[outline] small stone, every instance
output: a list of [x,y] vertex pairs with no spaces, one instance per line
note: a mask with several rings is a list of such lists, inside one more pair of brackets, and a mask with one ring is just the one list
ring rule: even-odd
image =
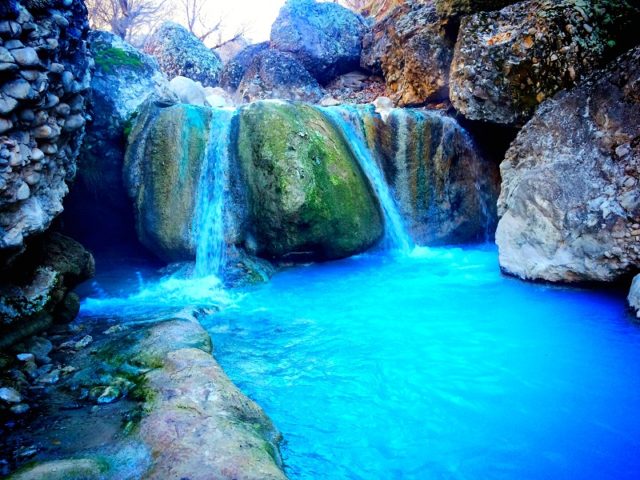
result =
[[12,129],[13,125],[13,124],[10,120],[3,118],[0,117],[0,134],[4,133]]
[[40,64],[40,61],[36,51],[30,47],[21,48],[12,50],[11,53],[16,62],[23,67],[36,66]]
[[2,387],[0,390],[0,399],[6,403],[19,403],[22,401],[22,397],[19,392],[14,389],[10,387]]
[[29,82],[23,79],[19,79],[8,83],[3,87],[3,91],[5,94],[18,100],[23,100],[29,98],[32,91],[31,86]]
[[29,352],[33,354],[38,362],[42,364],[46,364],[51,363],[51,359],[48,356],[51,351],[52,351],[53,347],[52,343],[44,337],[31,337],[26,343],[26,348]]
[[38,383],[47,384],[54,384],[58,382],[60,377],[60,370],[56,369],[38,378],[37,381]]
[[15,61],[13,57],[9,51],[5,48],[4,47],[0,47],[0,62],[5,62],[12,63]]
[[82,338],[82,339],[75,343],[74,347],[77,351],[78,350],[82,349],[88,346],[93,340],[92,336],[88,335]]
[[22,415],[28,412],[30,408],[29,405],[22,403],[19,404],[11,407],[11,412],[17,415]]
[[31,150],[31,160],[35,162],[38,162],[43,159],[45,155],[43,151],[38,148],[35,148]]
[[0,35],[4,36],[15,37],[19,36],[22,32],[22,28],[20,24],[14,21],[5,20],[0,22]]
[[17,100],[4,94],[0,94],[0,114],[5,115],[13,111],[18,104]]
[[47,139],[55,137],[53,129],[48,125],[42,125],[33,130],[33,134],[36,139]]
[[35,356],[31,353],[21,353],[16,356],[17,359],[22,362],[28,362],[32,361],[35,362]]
[[30,186],[33,186],[39,183],[41,176],[39,173],[35,172],[32,173],[24,177],[25,182]]
[[96,402],[99,404],[109,404],[114,402],[120,398],[121,394],[120,389],[114,386],[107,386],[97,399]]
[[621,158],[626,157],[630,152],[630,145],[628,144],[624,144],[619,146],[615,149],[615,151],[616,155]]
[[23,182],[17,190],[16,193],[16,199],[19,201],[23,201],[29,198],[30,196],[30,190],[28,184]]
[[85,118],[81,115],[73,115],[67,119],[64,125],[64,130],[70,132],[75,131],[83,127],[85,123]]

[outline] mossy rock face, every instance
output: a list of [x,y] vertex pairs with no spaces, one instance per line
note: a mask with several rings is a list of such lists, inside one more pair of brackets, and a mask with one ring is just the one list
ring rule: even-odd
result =
[[294,258],[298,256],[313,259],[336,259],[359,253],[374,245],[383,235],[383,223],[380,208],[369,184],[342,136],[319,111],[308,105],[277,102],[257,102],[243,109],[240,114],[238,140],[239,159],[246,179],[252,228],[259,254],[271,258]]
[[206,153],[211,112],[205,108],[187,105],[177,105],[166,108],[159,108],[149,105],[146,112],[142,113],[131,133],[125,168],[125,176],[129,185],[129,194],[133,197],[136,213],[136,227],[140,241],[158,256],[167,261],[189,260],[194,257],[192,226],[197,188],[201,170]]

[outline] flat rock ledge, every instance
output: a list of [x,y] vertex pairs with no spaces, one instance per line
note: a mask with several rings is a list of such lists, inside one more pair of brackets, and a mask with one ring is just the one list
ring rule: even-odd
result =
[[[32,405],[30,429],[18,428],[8,435],[5,448],[15,448],[14,458],[29,450],[31,456],[9,479],[187,479],[286,480],[279,452],[280,435],[261,408],[234,385],[213,357],[210,337],[198,322],[199,310],[188,309],[151,315],[146,314],[127,319],[126,323],[114,323],[113,319],[84,319],[65,335],[53,335],[52,363],[63,366],[60,380],[39,394],[40,407]],[[23,386],[24,398],[32,395],[28,387]]]

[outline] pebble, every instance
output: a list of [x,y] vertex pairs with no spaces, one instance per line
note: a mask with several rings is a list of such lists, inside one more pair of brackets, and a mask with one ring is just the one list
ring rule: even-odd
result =
[[51,359],[48,356],[51,351],[52,351],[53,347],[52,343],[47,339],[43,337],[31,337],[25,344],[27,350],[34,355],[37,361],[42,364],[46,364],[51,363]]
[[93,340],[92,336],[88,335],[82,338],[82,339],[75,343],[75,349],[79,350],[84,348],[88,346]]
[[30,47],[21,48],[12,50],[11,53],[15,60],[19,65],[27,67],[30,66],[35,66],[40,64],[40,61],[36,51]]
[[0,390],[0,400],[1,400],[7,403],[19,403],[22,401],[22,397],[18,391],[10,387],[2,387]]
[[60,370],[56,369],[38,378],[37,381],[38,383],[47,384],[54,384],[58,382],[60,377]]
[[21,403],[10,408],[11,412],[17,415],[21,415],[29,411],[30,408],[28,404]]
[[21,353],[16,356],[16,357],[19,361],[24,362],[34,362],[35,360],[35,356],[31,353]]

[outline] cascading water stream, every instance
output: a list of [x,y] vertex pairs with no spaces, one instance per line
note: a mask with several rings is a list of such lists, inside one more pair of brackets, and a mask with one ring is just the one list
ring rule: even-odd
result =
[[324,107],[320,109],[342,133],[349,146],[378,197],[385,219],[385,246],[389,249],[404,255],[410,254],[414,246],[394,198],[381,169],[367,145],[364,134],[358,126],[360,125],[360,114],[356,108],[343,106],[339,107]]
[[229,186],[229,157],[231,124],[236,110],[224,109],[212,109],[208,142],[205,159],[198,187],[194,226],[194,236],[196,243],[195,277],[204,277],[214,275],[220,278],[224,269],[226,248],[225,233],[226,199]]

